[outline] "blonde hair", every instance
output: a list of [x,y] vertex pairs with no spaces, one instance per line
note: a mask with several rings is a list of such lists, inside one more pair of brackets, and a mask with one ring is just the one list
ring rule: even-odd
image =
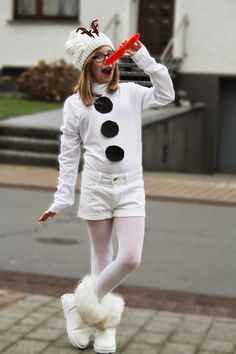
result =
[[[101,47],[99,47],[89,55],[84,64],[83,69],[79,77],[78,83],[74,90],[74,92],[78,92],[82,101],[85,106],[89,106],[95,103],[96,97],[100,96],[96,94],[93,89],[93,81],[91,68],[93,57],[96,52],[98,52]],[[119,83],[119,68],[117,62],[115,62],[115,66],[113,76],[111,81],[108,85],[108,93],[113,93],[117,91]]]

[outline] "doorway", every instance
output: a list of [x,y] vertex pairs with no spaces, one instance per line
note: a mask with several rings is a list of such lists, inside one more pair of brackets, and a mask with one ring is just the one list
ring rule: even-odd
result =
[[173,31],[174,7],[174,0],[140,0],[139,15],[139,30],[141,34],[141,39],[151,54],[156,57],[160,56],[172,35]]

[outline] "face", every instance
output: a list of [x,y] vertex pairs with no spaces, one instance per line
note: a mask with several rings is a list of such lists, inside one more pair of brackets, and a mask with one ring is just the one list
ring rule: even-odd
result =
[[[100,83],[100,84],[109,83],[112,79],[114,71],[115,66],[114,62],[113,64],[106,65],[105,62],[105,58],[102,57],[102,54],[107,54],[111,53],[112,55],[112,48],[109,46],[104,46],[100,48],[94,53],[94,55],[91,64],[91,68],[94,81]],[[103,61],[99,60],[103,59]]]

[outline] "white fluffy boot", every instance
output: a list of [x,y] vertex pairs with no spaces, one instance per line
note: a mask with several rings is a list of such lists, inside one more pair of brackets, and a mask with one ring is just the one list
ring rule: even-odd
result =
[[94,350],[95,352],[100,353],[114,353],[116,350],[116,328],[112,327],[114,328],[109,328],[102,330],[97,329],[95,333]]
[[74,294],[66,294],[61,297],[61,303],[66,321],[67,332],[69,340],[73,346],[80,349],[84,349],[88,347],[91,341],[92,332],[94,331],[85,324],[76,308],[74,301]]
[[77,287],[75,291],[75,301],[77,309],[83,320],[87,325],[96,329],[95,335],[94,350],[99,353],[113,353],[116,349],[116,332],[115,328],[120,322],[122,314],[124,310],[124,302],[123,298],[117,295],[110,293],[106,295],[100,300],[97,296],[94,287],[96,278],[92,276],[86,276],[83,280]]

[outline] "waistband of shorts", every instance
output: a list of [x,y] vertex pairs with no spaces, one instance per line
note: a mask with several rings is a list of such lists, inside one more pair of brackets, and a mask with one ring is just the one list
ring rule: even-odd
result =
[[95,182],[99,182],[105,184],[121,184],[130,182],[134,181],[138,181],[143,179],[143,169],[141,168],[139,169],[132,170],[122,173],[115,174],[110,174],[102,173],[97,171],[93,171],[86,169],[85,168],[82,172],[82,178],[85,178]]

